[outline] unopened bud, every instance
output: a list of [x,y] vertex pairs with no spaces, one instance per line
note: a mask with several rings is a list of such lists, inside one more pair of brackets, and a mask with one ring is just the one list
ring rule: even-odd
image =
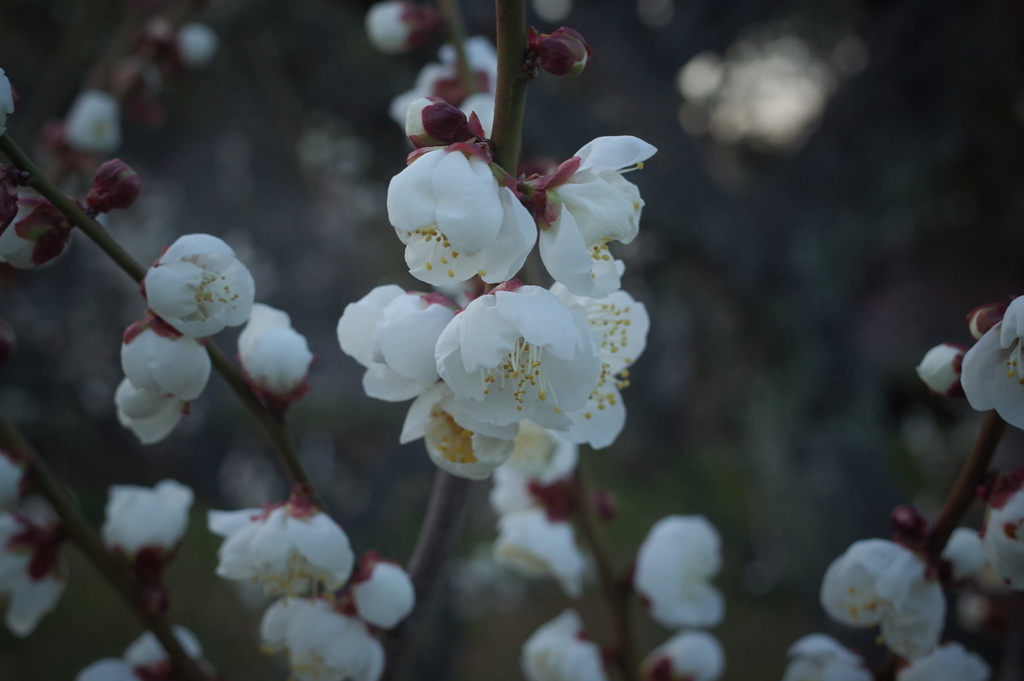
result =
[[1008,303],[990,303],[976,308],[969,313],[966,318],[968,322],[971,335],[978,341],[985,333],[1002,320],[1008,306]]
[[919,377],[934,394],[949,397],[962,397],[964,393],[960,381],[963,358],[966,350],[961,346],[945,343],[930,349],[916,368]]
[[928,523],[916,508],[908,503],[894,509],[889,517],[893,528],[894,538],[897,542],[907,542],[912,543],[919,542],[925,538],[928,528]]
[[366,16],[366,29],[370,41],[376,49],[385,54],[396,54],[408,51],[421,45],[441,24],[441,17],[434,7],[426,5],[417,5],[401,0],[390,0],[377,3],[371,7]]
[[104,213],[114,209],[126,209],[132,205],[141,192],[141,184],[137,174],[130,166],[120,159],[115,158],[103,163],[96,172],[93,179],[93,186],[87,198],[87,202],[90,207],[99,212]]
[[530,53],[535,56],[540,67],[548,72],[558,76],[576,76],[582,73],[587,67],[592,51],[581,34],[574,29],[562,27],[550,34],[538,34],[535,29],[531,28],[528,40]]
[[473,137],[466,115],[460,110],[438,97],[425,97],[412,102],[407,110],[406,125],[406,133],[416,148],[447,145],[469,140]]
[[4,363],[11,359],[17,351],[17,345],[16,336],[14,330],[6,320],[0,319],[0,363]]

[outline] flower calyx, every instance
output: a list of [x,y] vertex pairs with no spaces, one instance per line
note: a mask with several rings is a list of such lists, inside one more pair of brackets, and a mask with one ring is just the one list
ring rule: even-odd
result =
[[159,336],[171,339],[183,338],[183,334],[157,315],[151,310],[147,310],[145,318],[134,323],[127,327],[122,336],[122,344],[128,345],[141,334],[147,330],[151,330]]
[[1001,509],[1024,485],[1024,468],[1019,468],[1012,471],[1006,472],[991,471],[984,483],[978,486],[976,495],[992,509]]
[[575,156],[560,164],[551,174],[546,176],[534,175],[520,179],[517,185],[518,192],[525,197],[524,204],[531,213],[539,226],[543,229],[549,229],[558,218],[562,208],[556,189],[567,182],[578,170],[582,161],[581,157]]
[[586,69],[593,51],[579,32],[567,27],[561,27],[550,34],[540,34],[532,27],[528,36],[528,49],[531,60],[544,70],[556,76],[578,76]]
[[980,340],[985,333],[1002,320],[1008,307],[1008,303],[1000,302],[995,302],[979,306],[972,310],[966,317],[971,335],[976,340]]

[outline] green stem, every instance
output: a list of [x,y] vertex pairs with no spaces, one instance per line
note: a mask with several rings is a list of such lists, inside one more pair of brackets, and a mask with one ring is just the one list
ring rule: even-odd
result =
[[[147,269],[133,258],[114,240],[100,223],[86,213],[76,202],[65,195],[49,180],[8,135],[4,134],[0,139],[0,149],[19,170],[29,173],[28,185],[53,204],[70,222],[76,226],[103,250],[117,265],[137,282],[141,282],[146,275]],[[206,348],[214,368],[224,378],[246,407],[261,424],[275,445],[280,458],[295,482],[310,486],[310,480],[302,466],[289,428],[284,418],[272,412],[257,398],[240,372],[217,345],[209,339]]]
[[516,178],[528,84],[534,75],[524,68],[527,54],[527,37],[525,0],[496,0],[498,66],[494,121],[491,139],[493,144],[495,161],[509,174]]
[[476,94],[480,91],[479,85],[467,55],[465,48],[467,34],[463,17],[458,0],[437,0],[438,8],[444,19],[449,41],[455,51],[457,71],[460,83],[466,97]]
[[154,634],[167,653],[175,669],[181,677],[190,681],[208,681],[208,677],[187,653],[174,635],[170,625],[162,615],[148,611],[143,607],[139,598],[137,581],[128,566],[108,552],[98,534],[92,529],[81,510],[53,471],[39,456],[27,440],[16,427],[0,415],[0,444],[12,454],[19,455],[28,461],[33,478],[34,488],[47,499],[58,515],[70,538],[114,588],[147,628]]

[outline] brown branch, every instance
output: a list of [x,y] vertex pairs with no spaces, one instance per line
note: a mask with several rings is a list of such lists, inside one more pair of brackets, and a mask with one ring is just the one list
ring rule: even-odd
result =
[[493,144],[495,161],[512,176],[516,177],[528,85],[534,75],[525,69],[527,50],[527,38],[525,0],[496,0],[497,26],[497,51],[498,59],[494,122],[491,139]]
[[12,454],[19,455],[29,462],[34,488],[47,499],[58,515],[71,540],[114,588],[147,629],[151,631],[166,651],[176,671],[187,681],[208,681],[208,677],[188,654],[174,635],[171,626],[161,614],[154,613],[144,608],[139,596],[137,580],[126,564],[109,553],[97,533],[89,524],[80,508],[54,473],[15,426],[0,415],[0,444]]

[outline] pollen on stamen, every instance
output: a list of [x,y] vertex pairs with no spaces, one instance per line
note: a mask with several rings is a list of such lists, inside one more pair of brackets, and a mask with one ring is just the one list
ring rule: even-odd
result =
[[557,414],[561,414],[562,412],[562,410],[558,406],[554,407],[554,412]]
[[447,273],[447,276],[451,278],[455,277],[454,276],[454,271],[451,269],[449,269]]
[[431,263],[429,262],[427,262],[424,267],[425,267],[426,270],[432,270],[433,268]]

